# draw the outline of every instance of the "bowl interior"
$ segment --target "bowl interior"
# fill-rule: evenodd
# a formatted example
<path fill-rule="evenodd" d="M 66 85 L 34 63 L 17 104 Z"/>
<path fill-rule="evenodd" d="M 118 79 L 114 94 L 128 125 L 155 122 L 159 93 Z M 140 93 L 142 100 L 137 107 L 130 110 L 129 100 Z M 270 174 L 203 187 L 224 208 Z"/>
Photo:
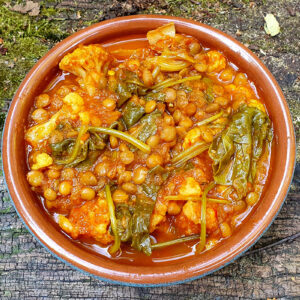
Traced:
<path fill-rule="evenodd" d="M 32 69 L 25 79 L 14 97 L 7 119 L 3 139 L 3 161 L 5 176 L 10 193 L 17 210 L 29 228 L 47 248 L 59 257 L 80 269 L 110 280 L 136 284 L 158 284 L 182 281 L 188 278 L 199 276 L 212 271 L 231 261 L 234 257 L 247 249 L 266 229 L 278 211 L 284 200 L 292 176 L 295 153 L 294 147 L 295 143 L 292 125 L 287 106 L 281 91 L 271 74 L 251 52 L 232 38 L 216 30 L 202 24 L 178 18 L 153 16 L 138 16 L 121 18 L 100 23 L 78 32 L 57 45 Z M 57 66 L 61 58 L 80 44 L 101 43 L 107 44 L 126 39 L 131 40 L 145 36 L 146 32 L 171 21 L 175 22 L 177 32 L 187 34 L 196 37 L 205 46 L 222 51 L 226 57 L 244 71 L 255 84 L 259 94 L 264 100 L 273 125 L 274 133 L 274 146 L 272 152 L 273 159 L 268 179 L 262 198 L 245 221 L 233 235 L 211 251 L 206 252 L 200 256 L 195 256 L 175 261 L 161 266 L 147 267 L 124 265 L 110 260 L 71 241 L 50 219 L 29 187 L 25 175 L 27 170 L 24 146 L 24 128 L 30 108 L 34 100 L 34 96 L 41 92 L 57 71 Z"/>

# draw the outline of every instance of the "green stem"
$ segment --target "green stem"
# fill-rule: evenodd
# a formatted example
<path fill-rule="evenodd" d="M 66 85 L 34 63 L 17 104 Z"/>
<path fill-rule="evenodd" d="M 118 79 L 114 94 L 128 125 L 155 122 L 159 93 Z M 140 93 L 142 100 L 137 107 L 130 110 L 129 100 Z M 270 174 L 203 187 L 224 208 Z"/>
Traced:
<path fill-rule="evenodd" d="M 137 85 L 141 87 L 145 88 L 145 85 L 141 82 L 137 80 L 127 80 L 126 83 L 129 83 Z"/>
<path fill-rule="evenodd" d="M 192 76 L 177 80 L 172 80 L 168 79 L 163 82 L 156 85 L 152 87 L 153 90 L 158 89 L 166 88 L 177 84 L 183 83 L 187 81 L 199 80 L 203 76 L 199 75 L 196 75 L 198 76 Z"/>
<path fill-rule="evenodd" d="M 113 129 L 100 127 L 89 127 L 88 130 L 92 132 L 102 133 L 106 134 L 119 138 L 128 142 L 136 147 L 142 151 L 146 153 L 150 153 L 151 149 L 150 146 L 135 138 L 127 133 L 125 133 L 121 131 Z"/>
<path fill-rule="evenodd" d="M 118 233 L 117 226 L 117 222 L 115 214 L 115 207 L 112 199 L 110 187 L 109 185 L 106 185 L 105 188 L 106 197 L 108 205 L 109 212 L 111 225 L 112 231 L 114 235 L 114 244 L 109 248 L 109 252 L 112 254 L 116 253 L 120 248 L 120 245 L 121 241 Z"/>
<path fill-rule="evenodd" d="M 202 197 L 192 196 L 173 195 L 172 195 L 168 196 L 165 196 L 164 199 L 170 201 L 202 201 Z M 211 198 L 207 198 L 206 197 L 207 201 L 215 203 L 224 204 L 229 204 L 232 203 L 228 200 L 224 199 Z"/>
<path fill-rule="evenodd" d="M 71 155 L 64 159 L 54 161 L 58 164 L 69 164 L 73 162 L 79 154 L 82 145 L 82 136 L 87 132 L 88 128 L 86 125 L 85 125 L 80 128 L 78 135 L 76 139 L 75 146 L 74 144 L 73 150 Z"/>
<path fill-rule="evenodd" d="M 205 247 L 206 241 L 206 208 L 207 198 L 207 194 L 215 185 L 214 181 L 213 183 L 212 181 L 205 189 L 202 196 L 201 211 L 201 225 L 200 242 L 197 246 L 197 251 L 198 253 L 202 252 Z"/>
<path fill-rule="evenodd" d="M 196 142 L 196 143 L 173 158 L 172 161 L 171 161 L 173 165 L 178 166 L 192 158 L 200 154 L 209 148 L 209 145 L 203 142 Z"/>
<path fill-rule="evenodd" d="M 219 112 L 219 113 L 208 118 L 203 120 L 196 124 L 198 125 L 196 126 L 200 126 L 205 125 L 214 121 L 221 117 L 223 115 L 223 111 Z"/>
<path fill-rule="evenodd" d="M 162 248 L 176 244 L 182 243 L 185 242 L 194 240 L 199 239 L 199 235 L 197 234 L 195 235 L 193 235 L 180 238 L 172 240 L 165 242 L 155 244 L 151 245 L 151 249 L 153 250 L 157 249 Z"/>
<path fill-rule="evenodd" d="M 157 84 L 151 87 L 151 89 L 152 89 L 154 90 L 159 88 L 170 82 L 173 82 L 174 80 L 174 78 L 169 78 L 165 80 L 164 81 Z"/>

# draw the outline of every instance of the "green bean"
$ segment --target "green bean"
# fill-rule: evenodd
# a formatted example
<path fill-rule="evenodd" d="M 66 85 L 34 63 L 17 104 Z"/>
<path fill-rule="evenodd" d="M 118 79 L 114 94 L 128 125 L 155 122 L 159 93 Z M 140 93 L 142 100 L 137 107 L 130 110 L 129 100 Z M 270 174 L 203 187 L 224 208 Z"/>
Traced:
<path fill-rule="evenodd" d="M 128 142 L 136 147 L 142 151 L 146 153 L 150 153 L 151 149 L 150 146 L 135 138 L 129 134 L 118 130 L 108 128 L 100 127 L 89 127 L 88 130 L 92 132 L 102 133 L 106 134 L 119 138 Z"/>
<path fill-rule="evenodd" d="M 116 216 L 115 215 L 115 207 L 112 199 L 110 187 L 109 185 L 106 185 L 105 188 L 106 199 L 108 204 L 109 213 L 110 217 L 111 227 L 114 237 L 114 244 L 109 248 L 109 252 L 112 254 L 116 253 L 120 248 L 120 244 L 121 242 L 120 237 L 118 233 Z"/>

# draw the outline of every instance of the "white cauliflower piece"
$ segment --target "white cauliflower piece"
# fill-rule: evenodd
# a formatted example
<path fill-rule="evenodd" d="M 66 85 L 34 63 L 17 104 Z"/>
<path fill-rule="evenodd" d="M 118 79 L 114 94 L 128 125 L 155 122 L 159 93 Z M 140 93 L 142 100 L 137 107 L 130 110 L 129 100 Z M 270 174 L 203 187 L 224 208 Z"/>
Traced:
<path fill-rule="evenodd" d="M 224 69 L 225 69 L 226 65 L 227 64 L 226 59 L 220 52 L 215 50 L 212 50 L 207 52 L 207 55 L 209 59 L 207 71 L 210 72 L 219 72 Z"/>
<path fill-rule="evenodd" d="M 195 224 L 200 224 L 201 222 L 201 202 L 191 201 L 187 201 L 183 207 L 182 211 L 185 216 L 191 221 Z M 215 210 L 211 208 L 207 208 L 206 211 L 206 226 L 208 231 L 215 231 L 218 227 L 218 223 L 216 214 Z"/>
<path fill-rule="evenodd" d="M 84 100 L 78 93 L 72 92 L 64 97 L 63 102 L 64 104 L 62 108 L 50 118 L 46 123 L 38 124 L 28 129 L 25 135 L 25 140 L 31 144 L 31 145 L 35 146 L 42 140 L 48 138 L 57 125 L 59 120 L 70 118 L 75 119 L 79 114 L 82 124 L 89 124 L 89 116 L 87 112 L 83 112 L 84 108 Z"/>
<path fill-rule="evenodd" d="M 182 185 L 179 191 L 179 194 L 185 196 L 200 196 L 202 193 L 201 187 L 200 186 L 196 181 L 195 179 L 191 177 L 187 177 L 185 181 Z"/>
<path fill-rule="evenodd" d="M 199 127 L 196 127 L 187 132 L 186 136 L 185 136 L 183 144 L 183 148 L 186 149 L 190 147 L 190 146 L 194 144 L 201 139 L 201 131 Z"/>
<path fill-rule="evenodd" d="M 200 224 L 201 222 L 201 206 L 199 202 L 191 201 L 187 201 L 183 207 L 182 211 L 185 216 L 194 223 L 196 224 Z"/>
<path fill-rule="evenodd" d="M 32 165 L 32 170 L 36 170 L 49 166 L 53 164 L 53 160 L 51 156 L 50 156 L 46 153 L 41 153 L 36 156 L 36 163 Z"/>
<path fill-rule="evenodd" d="M 90 96 L 93 96 L 99 84 L 102 75 L 102 70 L 105 63 L 109 62 L 110 58 L 108 53 L 101 45 L 97 44 L 92 44 L 94 45 L 80 46 L 71 53 L 67 54 L 61 61 L 59 64 L 60 69 L 67 71 L 77 76 L 78 76 L 78 81 L 82 88 L 86 90 Z"/>
<path fill-rule="evenodd" d="M 25 135 L 25 137 L 26 141 L 30 143 L 31 145 L 36 146 L 42 139 L 47 138 L 49 137 L 52 131 L 56 128 L 58 119 L 61 115 L 61 111 L 59 111 L 51 117 L 47 122 L 40 124 L 34 126 L 28 129 Z"/>
<path fill-rule="evenodd" d="M 84 107 L 84 101 L 82 97 L 77 93 L 73 92 L 71 92 L 64 97 L 63 102 L 71 107 L 72 113 L 78 114 Z"/>
<path fill-rule="evenodd" d="M 71 222 L 70 223 L 69 219 L 62 215 L 59 215 L 58 218 L 58 223 L 61 228 L 67 233 L 69 234 L 73 233 L 74 234 L 75 229 Z"/>
<path fill-rule="evenodd" d="M 88 202 L 77 208 L 73 208 L 69 214 L 68 218 L 61 215 L 58 216 L 58 223 L 61 228 L 75 239 L 79 236 L 86 236 L 91 237 L 95 239 L 101 243 L 106 245 L 112 242 L 114 238 L 110 235 L 109 228 L 110 220 L 107 201 L 104 199 L 99 198 Z"/>
<path fill-rule="evenodd" d="M 79 115 L 81 122 L 83 125 L 88 125 L 90 121 L 90 116 L 88 112 L 81 112 L 77 115 Z"/>
<path fill-rule="evenodd" d="M 147 39 L 148 39 L 150 45 L 155 45 L 159 40 L 164 39 L 167 37 L 175 38 L 176 30 L 175 32 L 175 27 L 174 23 L 170 23 L 165 25 L 164 25 L 154 30 L 148 31 L 147 35 Z"/>

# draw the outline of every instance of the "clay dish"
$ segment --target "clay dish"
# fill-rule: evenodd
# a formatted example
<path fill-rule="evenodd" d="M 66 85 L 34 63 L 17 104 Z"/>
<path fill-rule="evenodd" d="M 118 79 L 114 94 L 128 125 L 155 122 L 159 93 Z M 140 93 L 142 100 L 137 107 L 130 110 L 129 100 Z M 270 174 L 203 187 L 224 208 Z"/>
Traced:
<path fill-rule="evenodd" d="M 3 166 L 8 189 L 17 211 L 29 230 L 52 254 L 75 268 L 90 274 L 102 280 L 128 285 L 143 286 L 164 285 L 184 282 L 204 276 L 230 263 L 244 252 L 259 239 L 268 228 L 278 213 L 287 194 L 293 173 L 295 158 L 295 140 L 292 122 L 286 101 L 278 84 L 270 72 L 252 52 L 233 38 L 218 30 L 194 21 L 174 17 L 150 15 L 140 15 L 114 19 L 102 22 L 81 30 L 59 43 L 44 56 L 31 70 L 23 81 L 13 99 L 7 117 L 3 137 Z M 246 72 L 249 77 L 255 84 L 260 94 L 264 100 L 274 128 L 274 144 L 269 179 L 261 199 L 249 216 L 234 234 L 212 250 L 204 253 L 200 256 L 192 256 L 180 262 L 171 262 L 162 266 L 145 267 L 121 264 L 93 253 L 73 242 L 52 223 L 46 213 L 40 206 L 26 179 L 27 168 L 26 164 L 24 142 L 24 129 L 29 111 L 36 95 L 40 93 L 58 69 L 58 64 L 62 57 L 80 44 L 101 43 L 107 43 L 112 40 L 122 40 L 141 35 L 168 22 L 175 22 L 177 33 L 182 33 L 196 37 L 204 45 L 222 51 L 228 59 Z"/>

